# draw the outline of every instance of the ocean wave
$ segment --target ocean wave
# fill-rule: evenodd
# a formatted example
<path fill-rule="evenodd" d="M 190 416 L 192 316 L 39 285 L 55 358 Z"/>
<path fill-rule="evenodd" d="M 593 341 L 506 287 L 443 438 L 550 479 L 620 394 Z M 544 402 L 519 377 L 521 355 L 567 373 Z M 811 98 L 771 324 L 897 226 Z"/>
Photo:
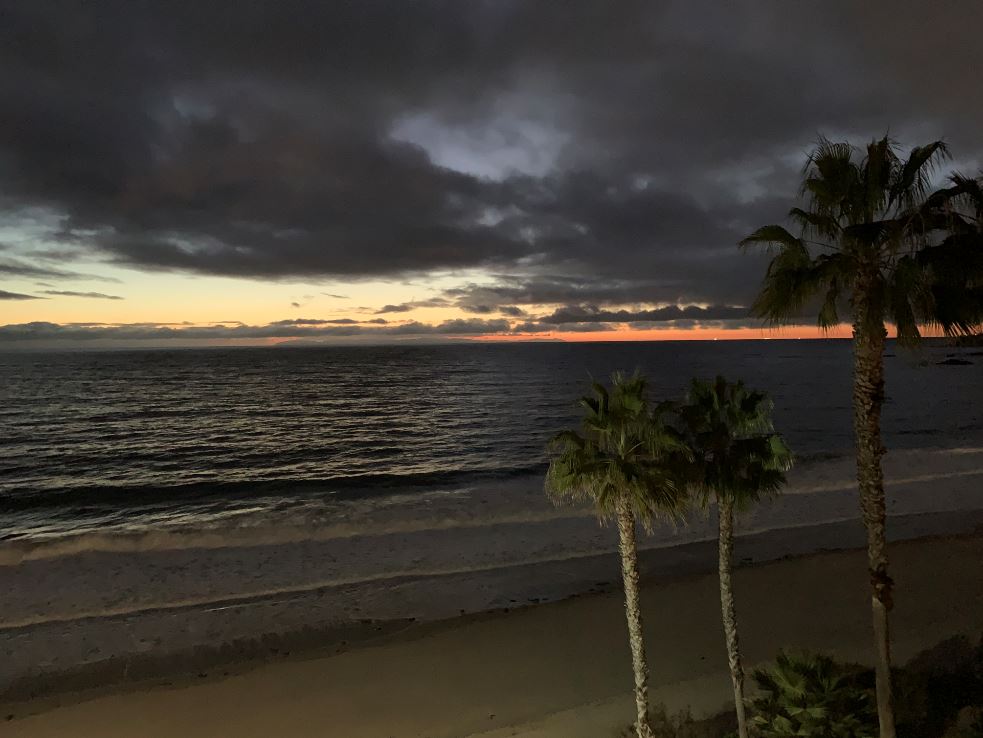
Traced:
<path fill-rule="evenodd" d="M 566 507 L 526 509 L 511 507 L 488 508 L 469 499 L 450 512 L 432 514 L 429 505 L 441 491 L 433 489 L 415 494 L 407 492 L 367 502 L 375 511 L 387 501 L 411 506 L 405 515 L 378 520 L 359 516 L 344 522 L 311 524 L 307 518 L 317 515 L 303 506 L 286 507 L 279 518 L 268 509 L 248 506 L 231 510 L 220 509 L 210 514 L 208 527 L 181 527 L 109 532 L 101 530 L 52 537 L 8 540 L 0 543 L 0 566 L 12 566 L 28 561 L 94 553 L 129 553 L 171 550 L 274 546 L 360 537 L 418 534 L 456 529 L 474 529 L 513 525 L 546 524 L 561 520 L 592 518 L 595 513 L 588 507 Z M 983 476 L 983 463 L 977 465 L 967 457 L 983 456 L 983 447 L 959 447 L 951 449 L 926 449 L 893 453 L 895 473 L 888 476 L 886 486 L 890 491 L 911 485 L 943 482 Z M 794 497 L 853 491 L 857 487 L 852 472 L 852 459 L 839 459 L 804 470 L 802 476 L 794 477 L 783 494 Z M 947 459 L 972 464 L 966 468 L 940 469 Z M 257 514 L 262 524 L 239 525 L 239 518 Z M 934 457 L 930 472 L 923 466 L 913 466 L 913 462 L 922 462 L 928 457 Z"/>
<path fill-rule="evenodd" d="M 556 508 L 501 514 L 479 518 L 446 517 L 388 521 L 374 524 L 357 522 L 317 526 L 283 525 L 181 530 L 150 530 L 126 533 L 89 532 L 50 539 L 11 540 L 0 543 L 0 566 L 12 566 L 28 561 L 56 558 L 91 553 L 132 553 L 153 551 L 255 547 L 325 541 L 357 537 L 378 537 L 390 535 L 433 532 L 443 530 L 543 523 L 566 519 L 592 518 L 596 515 L 590 509 Z"/>
<path fill-rule="evenodd" d="M 57 489 L 13 488 L 0 494 L 0 513 L 55 507 L 59 508 L 106 507 L 140 507 L 160 503 L 177 504 L 220 498 L 236 500 L 281 495 L 327 494 L 334 499 L 353 499 L 379 494 L 390 494 L 395 490 L 427 489 L 540 474 L 545 472 L 544 463 L 523 466 L 479 469 L 467 469 L 398 473 L 368 473 L 334 477 L 293 479 L 200 481 L 171 485 L 93 485 L 61 487 Z"/>

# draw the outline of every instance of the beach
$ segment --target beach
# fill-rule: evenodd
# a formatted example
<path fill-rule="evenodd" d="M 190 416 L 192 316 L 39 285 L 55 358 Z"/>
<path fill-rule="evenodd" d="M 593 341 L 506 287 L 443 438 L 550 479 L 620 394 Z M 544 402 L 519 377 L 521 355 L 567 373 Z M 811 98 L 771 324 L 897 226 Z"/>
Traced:
<path fill-rule="evenodd" d="M 738 602 L 751 663 L 788 644 L 810 645 L 859 659 L 869 652 L 864 562 L 864 546 L 849 433 L 848 345 L 777 342 L 729 347 L 543 347 L 278 353 L 55 356 L 47 385 L 57 398 L 49 414 L 32 414 L 30 391 L 22 392 L 0 508 L 0 716 L 11 716 L 1 729 L 65 735 L 201 734 L 224 735 L 455 736 L 500 730 L 502 735 L 605 735 L 631 720 L 630 679 L 615 526 L 599 524 L 589 507 L 554 507 L 543 494 L 543 448 L 549 435 L 576 422 L 573 403 L 586 363 L 600 374 L 640 358 L 660 368 L 664 394 L 682 377 L 703 374 L 722 357 L 759 385 L 771 387 L 798 460 L 782 493 L 742 512 L 737 521 Z M 975 587 L 980 552 L 959 549 L 983 528 L 983 438 L 973 402 L 979 391 L 971 372 L 898 360 L 888 363 L 899 401 L 886 405 L 888 536 L 897 549 L 899 659 L 960 630 L 983 629 L 944 604 L 958 599 L 959 575 Z M 713 510 L 638 535 L 655 698 L 700 713 L 719 709 L 728 698 L 716 584 L 716 518 Z M 74 402 L 74 381 L 101 382 L 108 371 L 117 385 L 94 404 Z M 189 424 L 183 393 L 188 385 L 213 395 Z M 940 570 L 938 582 L 903 567 L 916 549 Z M 368 393 L 363 415 L 351 416 L 335 394 Z M 6 368 L 21 387 L 31 389 L 32 364 L 24 359 Z M 358 383 L 380 357 L 394 366 L 366 390 Z M 240 394 L 232 378 L 249 366 L 253 391 Z M 335 391 L 309 392 L 311 376 Z M 915 391 L 933 378 L 942 394 Z M 444 396 L 422 392 L 434 382 L 443 382 Z M 825 571 L 826 559 L 843 562 L 843 571 Z M 149 408 L 147 391 L 168 387 Z M 168 385 L 165 367 L 187 378 Z M 956 540 L 953 565 L 942 539 Z"/>
<path fill-rule="evenodd" d="M 45 738 L 56 736 L 267 736 L 272 735 L 365 737 L 535 736 L 539 738 L 573 738 L 610 735 L 631 720 L 631 678 L 620 593 L 609 591 L 543 605 L 408 628 L 337 654 L 281 658 L 237 672 L 234 662 L 225 670 L 161 684 L 132 685 L 124 691 L 75 702 L 76 697 L 64 695 L 61 706 L 30 715 L 38 706 L 20 702 L 2 733 L 13 738 Z M 738 569 L 735 584 L 742 613 L 742 638 L 748 663 L 762 662 L 786 645 L 821 650 L 844 659 L 866 661 L 871 655 L 863 552 L 827 552 Z M 724 707 L 730 689 L 723 652 L 715 576 L 707 574 L 647 584 L 642 591 L 654 698 L 672 708 L 690 707 L 697 715 Z M 898 594 L 893 624 L 895 654 L 900 662 L 948 637 L 961 633 L 975 639 L 983 632 L 983 537 L 973 535 L 908 541 L 891 547 Z"/>

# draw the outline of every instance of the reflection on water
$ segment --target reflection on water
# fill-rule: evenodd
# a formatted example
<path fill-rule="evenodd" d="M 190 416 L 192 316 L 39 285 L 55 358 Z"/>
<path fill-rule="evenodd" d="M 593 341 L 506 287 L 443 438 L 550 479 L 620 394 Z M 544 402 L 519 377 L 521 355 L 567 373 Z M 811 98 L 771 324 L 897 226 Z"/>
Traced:
<path fill-rule="evenodd" d="M 849 343 L 845 342 L 760 341 L 702 343 L 465 345 L 4 354 L 0 364 L 0 538 L 51 537 L 69 533 L 232 527 L 283 518 L 364 521 L 367 505 L 434 506 L 431 492 L 459 492 L 476 483 L 488 488 L 506 480 L 532 490 L 544 466 L 543 445 L 552 433 L 577 421 L 576 399 L 590 376 L 605 377 L 614 369 L 642 369 L 651 379 L 654 396 L 676 396 L 690 378 L 722 372 L 769 391 L 774 397 L 776 422 L 800 457 L 815 458 L 848 452 L 851 444 Z M 983 436 L 983 424 L 976 411 L 982 398 L 980 365 L 937 366 L 949 349 L 928 347 L 913 359 L 902 351 L 889 360 L 885 432 L 889 447 L 953 446 Z"/>

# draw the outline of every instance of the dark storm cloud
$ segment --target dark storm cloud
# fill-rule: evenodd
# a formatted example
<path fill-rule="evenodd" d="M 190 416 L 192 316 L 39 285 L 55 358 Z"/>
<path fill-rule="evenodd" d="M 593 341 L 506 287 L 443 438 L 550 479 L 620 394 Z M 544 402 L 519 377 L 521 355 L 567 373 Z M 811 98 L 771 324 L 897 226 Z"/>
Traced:
<path fill-rule="evenodd" d="M 524 278 L 516 278 L 498 274 L 495 282 L 488 284 L 468 284 L 446 290 L 444 294 L 453 299 L 456 306 L 467 312 L 487 312 L 494 309 L 509 315 L 508 310 L 517 309 L 516 305 L 536 305 L 562 303 L 613 305 L 658 301 L 673 301 L 681 298 L 680 283 L 672 279 L 623 278 L 605 277 L 601 275 L 578 277 L 535 276 Z"/>
<path fill-rule="evenodd" d="M 0 21 L 0 210 L 39 208 L 60 216 L 52 237 L 104 260 L 135 267 L 265 279 L 370 278 L 481 267 L 506 276 L 496 288 L 466 287 L 449 298 L 474 315 L 530 304 L 746 303 L 760 279 L 762 257 L 739 256 L 733 244 L 755 226 L 782 216 L 805 150 L 819 131 L 863 137 L 889 131 L 907 140 L 947 136 L 962 161 L 982 160 L 983 96 L 973 95 L 983 52 L 976 36 L 982 15 L 978 3 L 657 3 L 632 0 L 609 6 L 586 0 L 563 3 L 502 2 L 326 3 L 298 0 L 142 3 L 21 0 L 5 4 Z M 42 278 L 71 277 L 71 270 L 12 261 L 0 264 L 0 273 Z"/>
<path fill-rule="evenodd" d="M 123 300 L 124 298 L 119 296 L 96 292 L 85 292 L 61 290 L 44 290 L 43 294 L 55 296 L 62 296 L 86 298 L 114 300 Z"/>
<path fill-rule="evenodd" d="M 540 323 L 584 323 L 597 321 L 606 322 L 631 323 L 645 322 L 649 324 L 687 320 L 698 321 L 744 319 L 749 317 L 747 308 L 718 305 L 703 307 L 693 305 L 684 307 L 673 305 L 660 308 L 633 311 L 625 310 L 602 310 L 594 306 L 567 306 L 541 318 Z"/>
<path fill-rule="evenodd" d="M 23 294 L 0 290 L 0 300 L 26 300 L 45 299 L 34 295 Z"/>
<path fill-rule="evenodd" d="M 525 317 L 528 315 L 527 311 L 517 306 L 511 305 L 479 304 L 474 304 L 466 302 L 461 302 L 455 305 L 465 312 L 473 314 L 488 314 L 497 313 L 507 317 Z"/>

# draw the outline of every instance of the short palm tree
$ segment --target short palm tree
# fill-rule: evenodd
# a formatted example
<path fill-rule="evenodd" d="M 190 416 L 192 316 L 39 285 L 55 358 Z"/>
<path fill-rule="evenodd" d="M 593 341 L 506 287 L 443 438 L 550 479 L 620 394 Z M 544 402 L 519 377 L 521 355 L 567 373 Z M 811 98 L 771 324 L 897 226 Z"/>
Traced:
<path fill-rule="evenodd" d="M 644 648 L 642 622 L 639 601 L 639 578 L 636 541 L 636 521 L 648 527 L 659 517 L 675 517 L 680 509 L 681 495 L 666 462 L 670 452 L 678 452 L 679 446 L 647 403 L 645 379 L 637 374 L 631 377 L 615 374 L 610 389 L 596 382 L 592 386 L 593 394 L 582 398 L 580 403 L 585 412 L 581 432 L 565 431 L 550 442 L 550 463 L 546 478 L 546 493 L 555 502 L 589 502 L 602 520 L 614 519 L 617 523 L 630 647 L 633 660 L 637 714 L 636 730 L 639 738 L 653 738 L 648 715 L 648 667 Z"/>
<path fill-rule="evenodd" d="M 777 494 L 786 482 L 785 473 L 792 465 L 792 455 L 780 436 L 774 432 L 771 417 L 772 404 L 765 394 L 748 390 L 742 382 L 730 383 L 719 375 L 712 383 L 693 379 L 685 402 L 677 409 L 677 424 L 688 449 L 687 482 L 699 505 L 705 509 L 714 501 L 718 514 L 718 540 L 719 578 L 723 628 L 734 693 L 739 738 L 749 738 L 744 697 L 744 673 L 741 661 L 736 608 L 732 585 L 733 530 L 735 510 L 745 509 L 767 495 Z"/>
<path fill-rule="evenodd" d="M 875 643 L 878 656 L 876 667 L 877 699 L 881 738 L 895 738 L 891 699 L 888 613 L 892 606 L 892 583 L 888 570 L 885 530 L 886 509 L 881 459 L 885 452 L 881 437 L 880 421 L 884 395 L 884 354 L 887 320 L 894 323 L 899 341 L 911 344 L 920 338 L 920 325 L 935 325 L 950 335 L 969 331 L 981 318 L 980 290 L 983 266 L 979 248 L 979 231 L 970 214 L 961 213 L 956 205 L 970 199 L 970 180 L 954 180 L 952 188 L 929 194 L 933 173 L 948 153 L 942 141 L 914 148 L 903 158 L 892 141 L 883 137 L 863 149 L 822 139 L 807 161 L 801 191 L 804 207 L 793 207 L 788 216 L 798 227 L 798 236 L 781 225 L 763 226 L 742 241 L 741 246 L 764 245 L 774 254 L 752 312 L 774 323 L 795 322 L 815 299 L 819 325 L 827 329 L 839 323 L 841 309 L 848 307 L 853 323 L 853 401 L 858 483 L 863 517 L 866 529 Z"/>

